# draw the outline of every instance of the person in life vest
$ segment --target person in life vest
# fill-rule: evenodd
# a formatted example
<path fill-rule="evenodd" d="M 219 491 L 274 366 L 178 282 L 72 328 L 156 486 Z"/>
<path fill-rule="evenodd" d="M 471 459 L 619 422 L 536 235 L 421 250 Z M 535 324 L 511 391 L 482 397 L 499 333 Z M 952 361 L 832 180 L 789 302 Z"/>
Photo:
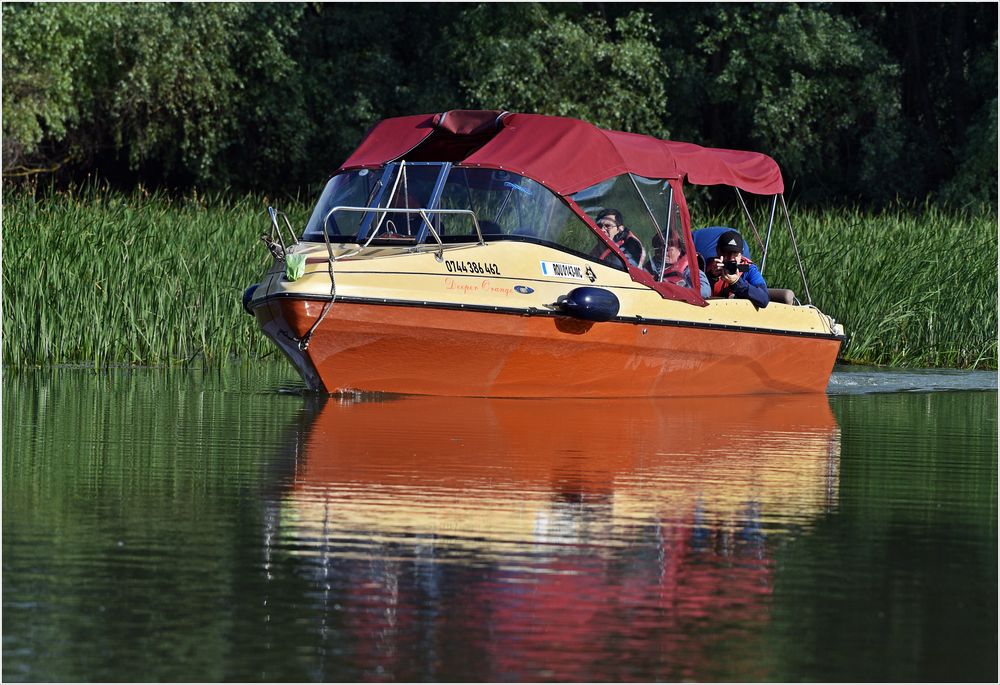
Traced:
<path fill-rule="evenodd" d="M 639 238 L 624 226 L 622 213 L 618 209 L 607 208 L 601 210 L 597 216 L 596 223 L 598 228 L 620 248 L 632 266 L 639 268 L 646 262 L 646 252 Z M 606 246 L 599 246 L 595 250 L 595 255 L 601 261 L 607 260 L 616 253 Z"/>
<path fill-rule="evenodd" d="M 755 265 L 742 254 L 744 239 L 738 231 L 729 230 L 720 235 L 717 244 L 717 256 L 707 262 L 706 268 L 708 279 L 711 286 L 711 296 L 716 297 L 746 299 L 751 300 L 757 308 L 765 308 L 770 300 L 766 282 Z"/>
<path fill-rule="evenodd" d="M 654 255 L 651 265 L 651 271 L 655 279 L 660 280 L 660 270 L 662 265 L 662 281 L 671 283 L 685 287 L 691 287 L 691 271 L 683 241 L 679 236 L 671 236 L 665 251 L 663 249 L 663 239 L 658 233 L 653 239 L 653 249 Z M 698 271 L 699 277 L 700 293 L 702 297 L 707 299 L 711 294 L 711 287 L 705 274 L 699 267 Z M 665 258 L 666 264 L 662 263 Z"/>

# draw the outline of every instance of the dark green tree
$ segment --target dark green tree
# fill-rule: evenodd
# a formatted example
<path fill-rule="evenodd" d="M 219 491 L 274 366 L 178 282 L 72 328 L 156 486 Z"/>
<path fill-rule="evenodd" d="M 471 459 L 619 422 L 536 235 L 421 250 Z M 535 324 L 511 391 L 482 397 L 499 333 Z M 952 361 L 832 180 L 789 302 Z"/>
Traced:
<path fill-rule="evenodd" d="M 2 9 L 3 25 L 3 168 L 5 176 L 56 170 L 88 146 L 75 133 L 85 118 L 94 99 L 88 78 L 98 68 L 91 48 L 106 25 L 107 13 L 94 6 L 75 6 L 67 4 L 17 5 L 5 4 Z"/>
<path fill-rule="evenodd" d="M 96 168 L 158 183 L 221 185 L 231 181 L 234 175 L 222 167 L 225 150 L 239 144 L 248 92 L 255 97 L 268 87 L 275 87 L 295 71 L 282 43 L 294 27 L 295 8 L 231 4 L 64 4 L 5 5 L 3 9 L 4 53 L 4 173 L 29 173 L 39 167 L 58 168 L 68 163 L 80 173 Z M 263 14 L 283 15 L 260 21 Z"/>
<path fill-rule="evenodd" d="M 940 194 L 954 204 L 997 203 L 997 5 L 993 3 L 921 4 L 890 3 L 875 5 L 835 5 L 836 9 L 867 27 L 889 57 L 900 69 L 898 84 L 901 126 L 905 147 L 911 151 L 905 161 L 906 172 L 917 180 L 917 190 L 911 195 Z"/>
<path fill-rule="evenodd" d="M 676 102 L 676 135 L 718 147 L 755 149 L 773 155 L 782 166 L 789 181 L 810 196 L 819 197 L 855 192 L 862 187 L 870 190 L 869 197 L 881 197 L 885 186 L 891 193 L 916 191 L 906 178 L 890 178 L 906 151 L 899 130 L 898 69 L 864 28 L 821 5 L 757 4 L 735 5 L 662 6 L 655 15 L 665 44 L 665 61 L 672 67 L 669 85 L 671 102 Z"/>
<path fill-rule="evenodd" d="M 280 89 L 291 93 L 300 110 L 297 119 L 300 130 L 308 132 L 309 153 L 301 166 L 289 170 L 292 180 L 301 185 L 325 181 L 350 153 L 371 126 L 384 117 L 439 111 L 464 106 L 444 67 L 445 58 L 441 32 L 452 20 L 459 6 L 435 4 L 352 4 L 333 3 L 310 5 L 304 14 L 297 39 L 290 52 L 298 66 L 297 77 Z"/>
<path fill-rule="evenodd" d="M 777 158 L 797 196 L 815 201 L 921 199 L 929 194 L 957 204 L 996 203 L 997 7 L 985 4 L 470 4 L 276 4 L 141 4 L 56 3 L 3 5 L 3 167 L 5 181 L 46 173 L 70 181 L 97 174 L 123 185 L 248 189 L 291 192 L 324 182 L 374 123 L 385 117 L 460 108 L 494 108 L 578 117 L 601 126 L 723 147 L 761 150 Z"/>
<path fill-rule="evenodd" d="M 582 118 L 599 126 L 660 136 L 670 133 L 662 113 L 667 105 L 666 79 L 667 69 L 660 58 L 654 27 L 647 12 L 635 10 L 616 18 L 611 25 L 599 15 L 566 12 L 561 5 L 521 4 L 486 4 L 463 11 L 446 34 L 457 79 L 467 102 L 476 107 Z"/>

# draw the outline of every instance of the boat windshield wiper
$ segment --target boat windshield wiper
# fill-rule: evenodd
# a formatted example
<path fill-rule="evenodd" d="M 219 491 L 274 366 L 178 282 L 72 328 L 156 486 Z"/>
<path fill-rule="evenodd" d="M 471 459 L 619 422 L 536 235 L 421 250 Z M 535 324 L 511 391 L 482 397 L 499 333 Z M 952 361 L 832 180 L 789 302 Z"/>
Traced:
<path fill-rule="evenodd" d="M 383 181 L 380 177 L 376 182 L 366 201 L 365 205 L 369 207 L 371 206 L 374 199 L 383 185 Z"/>

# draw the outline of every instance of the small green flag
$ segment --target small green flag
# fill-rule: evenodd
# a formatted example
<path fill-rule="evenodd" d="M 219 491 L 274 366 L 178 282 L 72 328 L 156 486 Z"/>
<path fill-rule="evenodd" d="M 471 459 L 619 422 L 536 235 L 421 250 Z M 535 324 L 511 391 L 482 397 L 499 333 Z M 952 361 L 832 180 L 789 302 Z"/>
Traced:
<path fill-rule="evenodd" d="M 285 257 L 286 265 L 285 274 L 286 280 L 293 281 L 297 280 L 304 275 L 306 260 L 305 254 L 290 254 Z"/>

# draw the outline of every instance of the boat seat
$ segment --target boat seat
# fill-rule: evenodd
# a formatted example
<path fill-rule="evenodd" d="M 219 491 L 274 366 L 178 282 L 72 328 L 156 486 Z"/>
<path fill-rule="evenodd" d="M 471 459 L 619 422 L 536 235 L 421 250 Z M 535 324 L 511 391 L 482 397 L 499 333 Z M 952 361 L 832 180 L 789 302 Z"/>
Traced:
<path fill-rule="evenodd" d="M 791 305 L 799 304 L 793 291 L 789 289 L 781 288 L 768 288 L 769 301 Z"/>

